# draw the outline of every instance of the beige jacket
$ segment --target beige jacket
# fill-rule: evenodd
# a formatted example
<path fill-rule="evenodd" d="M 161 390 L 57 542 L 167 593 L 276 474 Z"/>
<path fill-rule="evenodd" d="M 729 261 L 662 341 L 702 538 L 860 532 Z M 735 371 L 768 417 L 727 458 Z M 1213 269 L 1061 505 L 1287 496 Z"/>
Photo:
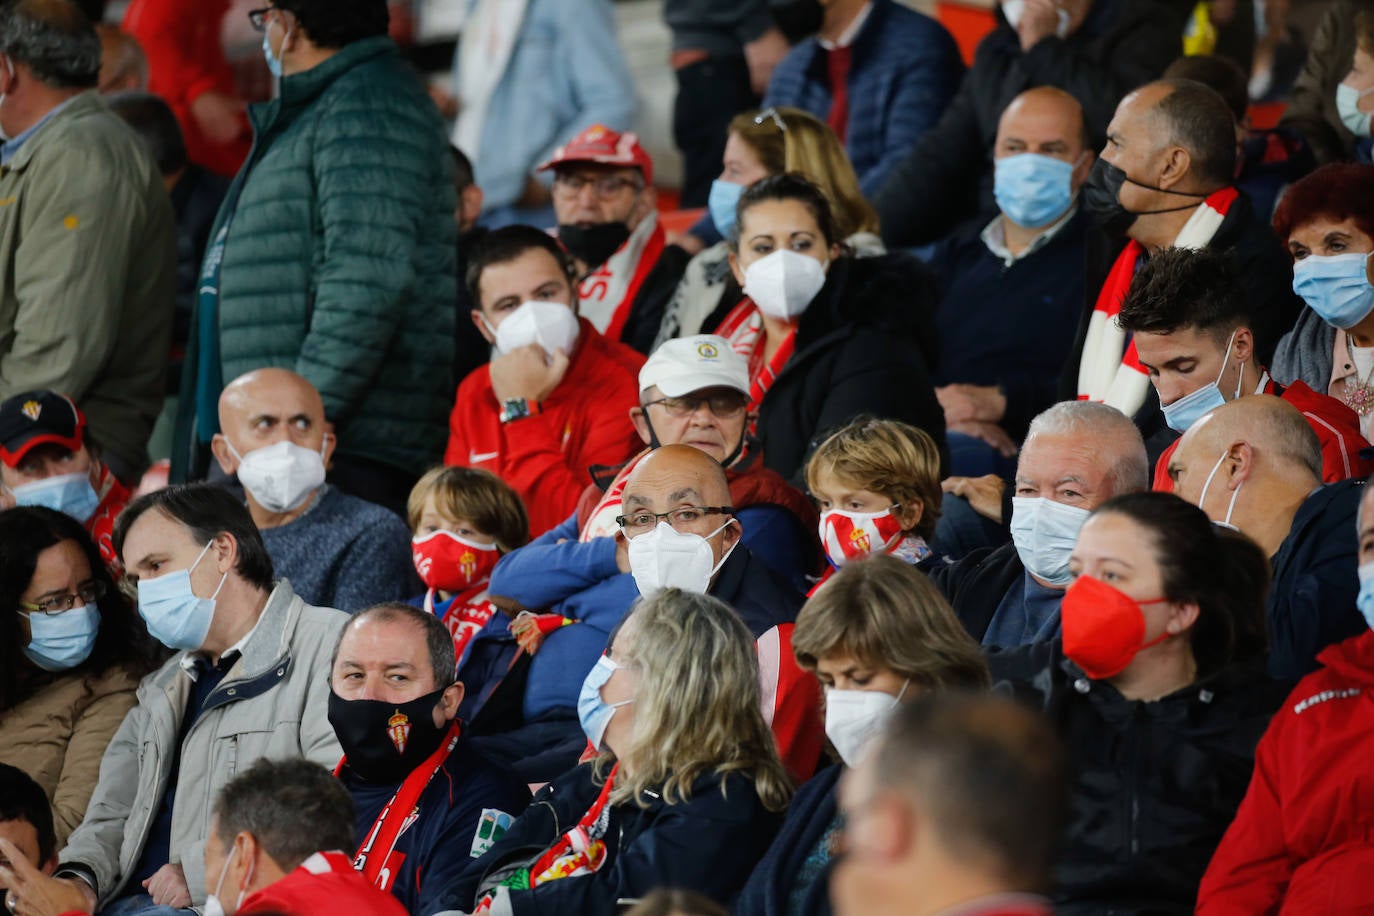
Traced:
<path fill-rule="evenodd" d="M 208 696 L 202 714 L 182 739 L 178 784 L 172 812 L 170 858 L 183 868 L 194 904 L 203 905 L 206 895 L 203 852 L 215 800 L 221 788 L 258 759 L 304 757 L 332 768 L 343 754 L 327 718 L 328 676 L 333 647 L 348 618 L 342 611 L 306 605 L 283 579 L 275 587 L 259 621 L 234 665 Z M 121 895 L 142 890 L 125 886 L 138 862 L 168 783 L 193 679 L 180 663 L 187 655 L 181 651 L 139 685 L 138 702 L 116 734 L 101 763 L 99 780 L 84 819 L 59 855 L 60 871 L 70 865 L 93 881 L 102 908 Z"/>
<path fill-rule="evenodd" d="M 97 780 L 102 755 L 134 703 L 138 679 L 123 667 L 117 666 L 100 674 L 62 676 L 6 712 L 0 713 L 0 763 L 10 764 L 26 772 L 42 787 L 53 807 L 57 848 L 61 848 L 72 831 L 80 824 Z"/>
<path fill-rule="evenodd" d="M 169 196 L 145 144 L 92 92 L 77 95 L 25 140 L 8 164 L 0 167 L 0 400 L 26 390 L 47 388 L 72 396 L 85 413 L 91 430 L 120 470 L 138 472 L 147 463 L 146 442 L 163 403 L 175 287 L 175 221 Z"/>

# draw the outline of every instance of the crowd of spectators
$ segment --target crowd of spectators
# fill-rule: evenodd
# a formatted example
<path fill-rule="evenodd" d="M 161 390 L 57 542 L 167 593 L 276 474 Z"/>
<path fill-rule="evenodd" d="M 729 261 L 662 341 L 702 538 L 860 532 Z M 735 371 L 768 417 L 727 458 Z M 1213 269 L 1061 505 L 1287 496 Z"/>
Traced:
<path fill-rule="evenodd" d="M 612 0 L 461 0 L 457 40 L 436 57 L 412 46 L 411 4 L 394 0 L 143 0 L 0 0 L 0 902 L 15 916 L 733 914 L 744 916 L 1367 913 L 1374 799 L 1363 762 L 1374 746 L 1374 355 L 1374 0 L 1313 0 L 1306 31 L 1285 0 L 995 0 L 974 43 L 906 0 L 663 0 L 680 171 L 654 158 Z M 232 22 L 260 36 L 261 99 L 225 40 Z"/>

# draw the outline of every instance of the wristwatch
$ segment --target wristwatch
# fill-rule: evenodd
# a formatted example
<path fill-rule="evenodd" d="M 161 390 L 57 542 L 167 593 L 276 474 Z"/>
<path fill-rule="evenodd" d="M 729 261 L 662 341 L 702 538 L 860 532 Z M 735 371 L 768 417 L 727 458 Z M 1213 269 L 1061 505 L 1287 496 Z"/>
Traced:
<path fill-rule="evenodd" d="M 539 402 L 524 398 L 513 398 L 504 400 L 499 416 L 500 423 L 505 424 L 539 414 L 542 410 Z"/>

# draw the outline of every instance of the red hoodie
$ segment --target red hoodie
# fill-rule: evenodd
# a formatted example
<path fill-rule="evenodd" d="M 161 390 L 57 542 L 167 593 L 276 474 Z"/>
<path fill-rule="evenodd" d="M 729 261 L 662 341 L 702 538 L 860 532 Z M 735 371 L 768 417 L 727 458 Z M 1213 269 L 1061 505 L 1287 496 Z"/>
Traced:
<path fill-rule="evenodd" d="M 1322 483 L 1331 483 L 1356 477 L 1363 478 L 1374 472 L 1374 461 L 1360 457 L 1360 451 L 1370 446 L 1360 432 L 1359 417 L 1349 407 L 1332 397 L 1315 391 L 1299 380 L 1285 387 L 1278 386 L 1271 378 L 1265 387 L 1263 394 L 1276 394 L 1299 410 L 1317 435 L 1321 445 L 1323 460 Z M 1177 439 L 1160 456 L 1156 464 L 1152 489 L 1161 492 L 1173 492 L 1173 483 L 1168 474 L 1168 463 L 1178 444 Z"/>
<path fill-rule="evenodd" d="M 502 424 L 499 418 L 501 407 L 491 387 L 489 365 L 474 370 L 460 385 L 450 420 L 450 433 L 444 464 L 477 467 L 493 472 L 519 493 L 528 511 L 532 538 L 562 523 L 574 510 L 582 493 L 592 481 L 588 468 L 594 465 L 614 465 L 624 461 L 642 447 L 629 417 L 629 409 L 638 405 L 638 372 L 645 358 L 623 344 L 607 340 L 585 319 L 580 319 L 581 334 L 565 377 L 534 416 Z"/>
<path fill-rule="evenodd" d="M 1274 718 L 1258 746 L 1253 777 L 1236 817 L 1218 848 L 1201 883 L 1196 913 L 1200 916 L 1256 916 L 1260 914 L 1367 914 L 1374 910 L 1374 722 L 1374 631 L 1368 631 L 1322 650 L 1317 659 L 1325 666 L 1303 679 Z"/>
<path fill-rule="evenodd" d="M 255 913 L 280 913 L 289 916 L 319 916 L 323 914 L 368 914 L 372 916 L 408 916 L 406 910 L 391 894 L 375 888 L 355 869 L 347 856 L 338 852 L 320 852 L 312 855 L 290 874 L 247 897 L 236 911 L 244 916 Z"/>
<path fill-rule="evenodd" d="M 136 39 L 146 56 L 149 66 L 149 90 L 168 103 L 181 127 L 189 160 L 225 176 L 233 176 L 243 163 L 250 149 L 252 137 L 246 113 L 240 117 L 241 128 L 237 137 L 227 143 L 215 143 L 204 136 L 191 112 L 191 104 L 208 90 L 236 97 L 234 78 L 223 48 L 221 29 L 231 0 L 132 0 L 127 7 L 121 28 Z"/>

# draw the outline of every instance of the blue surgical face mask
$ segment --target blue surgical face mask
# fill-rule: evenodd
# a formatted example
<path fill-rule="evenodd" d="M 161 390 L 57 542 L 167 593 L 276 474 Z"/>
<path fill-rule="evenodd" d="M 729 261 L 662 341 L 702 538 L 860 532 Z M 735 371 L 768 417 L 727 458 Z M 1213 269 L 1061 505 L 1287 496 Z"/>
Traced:
<path fill-rule="evenodd" d="M 1369 138 L 1371 134 L 1371 113 L 1359 111 L 1358 104 L 1362 98 L 1374 91 L 1374 87 L 1361 90 L 1341 83 L 1336 90 L 1335 101 L 1338 112 L 1343 124 L 1359 139 Z"/>
<path fill-rule="evenodd" d="M 50 477 L 9 488 L 18 506 L 38 506 L 61 512 L 78 521 L 84 523 L 94 515 L 99 503 L 99 497 L 90 482 L 88 471 Z"/>
<path fill-rule="evenodd" d="M 1161 405 L 1167 424 L 1170 428 L 1180 433 L 1186 432 L 1195 422 L 1214 408 L 1224 405 L 1226 401 L 1219 388 L 1219 382 L 1225 370 L 1234 341 L 1234 330 L 1228 343 L 1220 370 L 1216 379 L 1193 392 L 1166 405 Z M 1243 370 L 1238 379 L 1233 399 L 1240 397 L 1243 374 Z"/>
<path fill-rule="evenodd" d="M 721 236 L 728 239 L 735 226 L 736 220 L 737 203 L 746 186 L 716 178 L 712 183 L 708 197 L 708 208 L 714 225 Z"/>
<path fill-rule="evenodd" d="M 1374 561 L 1360 565 L 1357 570 L 1360 586 L 1357 596 L 1357 606 L 1370 628 L 1374 630 Z"/>
<path fill-rule="evenodd" d="M 1374 289 L 1368 281 L 1367 262 L 1371 254 L 1359 252 L 1328 256 L 1310 255 L 1294 264 L 1293 290 L 1312 310 L 1328 324 L 1341 329 L 1351 329 L 1374 310 Z"/>
<path fill-rule="evenodd" d="M 100 615 L 96 605 L 92 603 L 54 614 L 38 612 L 24 612 L 28 620 L 31 636 L 29 644 L 22 649 L 26 657 L 38 667 L 49 672 L 65 671 L 80 665 L 89 657 L 95 645 L 100 623 Z"/>
<path fill-rule="evenodd" d="M 214 616 L 215 600 L 227 577 L 227 572 L 222 578 L 214 593 L 208 598 L 200 598 L 192 590 L 190 575 L 209 550 L 211 540 L 188 569 L 165 574 L 153 579 L 140 579 L 137 584 L 139 611 L 147 623 L 149 633 L 171 649 L 191 651 L 201 648 L 207 636 Z"/>
<path fill-rule="evenodd" d="M 633 702 L 632 699 L 609 705 L 601 696 L 601 689 L 615 671 L 623 667 L 603 654 L 584 680 L 577 704 L 579 721 L 586 737 L 597 751 L 606 750 L 603 743 L 605 733 L 617 709 Z"/>
<path fill-rule="evenodd" d="M 1014 497 L 1012 519 L 1010 527 L 1014 546 L 1023 565 L 1031 574 L 1051 585 L 1067 585 L 1071 578 L 1069 567 L 1070 556 L 1082 526 L 1089 516 L 1089 510 L 1040 497 Z"/>
<path fill-rule="evenodd" d="M 264 30 L 262 46 L 265 59 L 269 70 L 273 76 L 279 79 L 283 76 L 283 65 L 281 57 L 273 53 L 270 44 L 270 23 Z M 283 49 L 290 32 L 287 28 L 282 40 Z"/>
<path fill-rule="evenodd" d="M 1013 223 L 1026 228 L 1036 228 L 1048 225 L 1063 215 L 1072 204 L 1073 194 L 1071 182 L 1074 165 L 1056 158 L 1030 153 L 1024 153 L 1000 158 L 995 161 L 994 195 L 999 208 Z"/>

